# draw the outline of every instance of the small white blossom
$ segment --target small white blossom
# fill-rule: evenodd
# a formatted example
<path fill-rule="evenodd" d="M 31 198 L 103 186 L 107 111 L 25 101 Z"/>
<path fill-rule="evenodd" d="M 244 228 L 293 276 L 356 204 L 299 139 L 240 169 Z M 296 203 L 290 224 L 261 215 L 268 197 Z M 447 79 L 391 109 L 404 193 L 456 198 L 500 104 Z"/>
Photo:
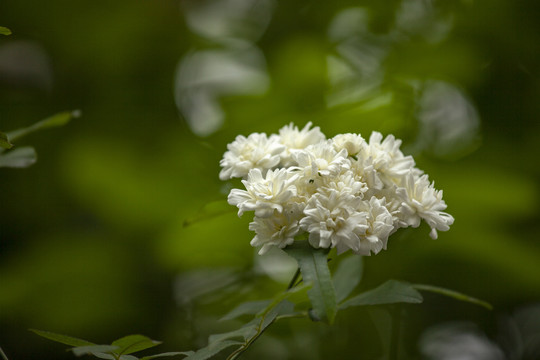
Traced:
<path fill-rule="evenodd" d="M 360 238 L 360 250 L 354 250 L 357 254 L 364 255 L 370 255 L 372 251 L 375 255 L 376 254 L 387 247 L 388 238 L 394 230 L 393 218 L 391 214 L 385 206 L 385 199 L 378 199 L 374 196 L 368 201 L 363 201 L 359 209 L 363 211 L 367 214 L 366 218 L 368 227 L 365 234 Z M 338 246 L 338 253 L 340 252 L 340 248 Z"/>
<path fill-rule="evenodd" d="M 233 178 L 245 178 L 249 171 L 256 168 L 264 171 L 273 168 L 279 164 L 280 160 L 280 154 L 285 150 L 285 146 L 279 142 L 278 136 L 274 135 L 268 137 L 263 133 L 254 133 L 246 137 L 240 135 L 236 137 L 235 141 L 227 145 L 228 150 L 220 162 L 222 169 L 219 176 L 221 180 L 227 180 Z"/>
<path fill-rule="evenodd" d="M 281 161 L 283 166 L 289 166 L 293 164 L 292 153 L 296 150 L 301 150 L 311 145 L 319 143 L 326 139 L 325 135 L 321 132 L 319 127 L 315 127 L 311 129 L 312 123 L 309 121 L 301 131 L 291 123 L 289 125 L 285 126 L 279 130 L 279 134 L 280 142 L 286 147 L 285 151 L 281 154 Z"/>
<path fill-rule="evenodd" d="M 408 197 L 408 201 L 402 204 L 401 211 L 404 219 L 410 227 L 419 227 L 421 219 L 425 220 L 432 230 L 429 235 L 434 239 L 438 237 L 437 230 L 444 231 L 449 230 L 449 226 L 453 224 L 454 218 L 449 214 L 443 211 L 447 206 L 442 197 L 442 191 L 437 191 L 429 181 L 427 175 L 416 177 L 411 170 L 405 178 L 405 189 Z"/>
<path fill-rule="evenodd" d="M 258 252 L 260 256 L 268 251 L 273 245 L 282 248 L 293 243 L 295 236 L 300 232 L 299 219 L 301 218 L 303 206 L 297 203 L 293 203 L 285 209 L 282 213 L 275 212 L 272 217 L 263 218 L 255 217 L 253 222 L 249 223 L 249 230 L 254 231 L 256 234 L 250 243 L 254 247 L 262 246 Z"/>
<path fill-rule="evenodd" d="M 269 170 L 264 178 L 260 169 L 254 168 L 248 174 L 248 180 L 241 180 L 247 190 L 232 189 L 228 197 L 229 204 L 239 207 L 238 215 L 240 216 L 246 211 L 255 211 L 255 216 L 264 218 L 272 216 L 275 209 L 279 212 L 283 212 L 283 207 L 292 197 L 296 196 L 296 187 L 294 183 L 298 176 L 292 174 L 286 169 Z"/>
<path fill-rule="evenodd" d="M 348 133 L 346 134 L 338 134 L 332 139 L 334 147 L 338 152 L 343 149 L 347 150 L 348 156 L 356 156 L 359 152 L 364 151 L 367 146 L 368 146 L 365 140 L 361 136 L 357 134 Z"/>
<path fill-rule="evenodd" d="M 369 146 L 363 149 L 367 150 L 360 155 L 365 159 L 370 158 L 374 168 L 379 174 L 382 181 L 389 185 L 393 183 L 399 182 L 402 177 L 408 173 L 411 168 L 414 168 L 415 164 L 414 159 L 410 156 L 406 156 L 400 151 L 401 140 L 395 139 L 394 135 L 389 135 L 383 140 L 382 134 L 378 132 L 373 132 L 369 139 Z"/>
<path fill-rule="evenodd" d="M 305 217 L 300 220 L 301 227 L 309 233 L 309 241 L 312 246 L 316 248 L 324 248 L 335 247 L 339 244 L 343 248 L 349 248 L 359 252 L 360 248 L 360 237 L 363 236 L 368 228 L 366 213 L 360 212 L 356 210 L 362 200 L 358 197 L 350 196 L 340 196 L 339 192 L 331 189 L 328 196 L 318 193 L 314 195 L 308 202 L 304 211 Z"/>
<path fill-rule="evenodd" d="M 339 174 L 342 170 L 350 168 L 350 162 L 347 157 L 347 153 L 344 149 L 338 152 L 334 148 L 330 140 L 309 146 L 304 150 L 297 151 L 293 153 L 293 158 L 298 168 L 302 170 L 304 177 L 311 179 L 315 179 L 320 176 L 334 176 Z"/>

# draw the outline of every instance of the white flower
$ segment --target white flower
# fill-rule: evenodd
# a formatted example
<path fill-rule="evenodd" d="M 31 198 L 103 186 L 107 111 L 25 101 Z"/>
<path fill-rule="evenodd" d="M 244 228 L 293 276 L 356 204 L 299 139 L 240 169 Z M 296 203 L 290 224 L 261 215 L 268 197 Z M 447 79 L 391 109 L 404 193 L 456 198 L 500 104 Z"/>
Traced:
<path fill-rule="evenodd" d="M 275 212 L 272 217 L 263 218 L 255 217 L 253 222 L 249 223 L 249 229 L 256 233 L 250 244 L 255 247 L 263 245 L 258 253 L 262 255 L 268 251 L 273 245 L 282 248 L 293 243 L 295 236 L 300 232 L 299 221 L 302 215 L 303 204 L 293 203 L 284 209 L 282 213 Z"/>
<path fill-rule="evenodd" d="M 291 123 L 289 125 L 285 126 L 279 130 L 279 137 L 282 144 L 286 146 L 286 150 L 281 155 L 281 161 L 283 166 L 289 166 L 293 164 L 292 153 L 297 150 L 305 149 L 307 146 L 319 143 L 326 139 L 325 135 L 321 132 L 319 127 L 315 127 L 311 129 L 312 123 L 309 121 L 301 131 Z"/>
<path fill-rule="evenodd" d="M 442 211 L 446 209 L 447 205 L 442 198 L 442 191 L 438 191 L 434 188 L 434 184 L 430 184 L 427 175 L 416 177 L 412 171 L 406 175 L 404 185 L 408 197 L 408 201 L 402 204 L 401 211 L 403 220 L 411 227 L 419 227 L 421 219 L 424 219 L 431 228 L 430 236 L 435 240 L 437 237 L 437 230 L 441 231 L 445 231 L 449 230 L 449 226 L 453 224 L 454 218 L 449 214 Z"/>
<path fill-rule="evenodd" d="M 314 195 L 308 202 L 304 211 L 305 217 L 299 221 L 302 229 L 309 232 L 309 241 L 312 246 L 316 248 L 321 248 L 336 247 L 339 243 L 340 248 L 349 248 L 359 252 L 360 248 L 360 237 L 363 236 L 368 228 L 366 213 L 359 212 L 355 210 L 359 205 L 361 198 L 352 196 L 340 196 L 339 192 L 331 189 L 328 196 L 318 193 Z"/>
<path fill-rule="evenodd" d="M 228 197 L 229 204 L 239 207 L 238 215 L 240 216 L 246 211 L 255 211 L 255 216 L 263 218 L 272 216 L 275 210 L 280 213 L 283 211 L 283 206 L 288 203 L 290 199 L 296 196 L 297 191 L 294 183 L 298 176 L 292 174 L 286 169 L 269 170 L 264 178 L 260 169 L 254 168 L 248 174 L 248 180 L 241 180 L 247 190 L 232 189 Z"/>
<path fill-rule="evenodd" d="M 302 170 L 304 177 L 315 180 L 319 176 L 337 175 L 343 170 L 350 169 L 350 162 L 347 157 L 347 151 L 344 149 L 338 152 L 333 147 L 331 140 L 323 142 L 317 144 L 308 146 L 305 150 L 300 150 L 293 153 L 293 158 L 296 163 L 298 168 Z"/>
<path fill-rule="evenodd" d="M 374 168 L 380 175 L 382 181 L 390 185 L 399 182 L 401 178 L 407 174 L 411 168 L 414 168 L 415 164 L 414 159 L 410 156 L 406 156 L 400 151 L 401 140 L 397 139 L 392 135 L 388 135 L 384 140 L 382 134 L 378 132 L 373 132 L 370 137 L 369 141 L 369 145 L 361 155 L 365 159 L 370 158 Z"/>
<path fill-rule="evenodd" d="M 363 198 L 363 194 L 368 190 L 366 183 L 359 181 L 357 176 L 350 170 L 347 170 L 334 177 L 324 177 L 319 186 L 317 192 L 328 196 L 330 190 L 335 190 L 339 192 L 340 196 L 344 196 L 348 195 L 357 196 Z"/>
<path fill-rule="evenodd" d="M 285 146 L 279 142 L 279 138 L 276 134 L 269 137 L 263 133 L 253 133 L 246 138 L 241 135 L 237 136 L 234 142 L 227 145 L 228 150 L 220 162 L 222 169 L 219 175 L 221 180 L 225 180 L 233 178 L 245 178 L 249 171 L 256 168 L 264 171 L 273 168 L 279 164 L 280 160 L 280 154 L 285 150 Z"/>
<path fill-rule="evenodd" d="M 293 243 L 295 236 L 308 232 L 308 242 L 315 248 L 336 248 L 339 254 L 349 250 L 361 255 L 376 254 L 387 247 L 389 237 L 400 228 L 418 227 L 423 219 L 431 228 L 430 236 L 437 239 L 437 231 L 447 231 L 455 219 L 443 210 L 447 209 L 441 193 L 416 166 L 412 156 L 405 156 L 400 149 L 401 141 L 389 134 L 385 139 L 379 132 L 372 132 L 368 143 L 358 134 L 340 134 L 327 141 L 318 127 L 312 129 L 309 123 L 301 130 L 291 124 L 280 129 L 279 135 L 252 134 L 247 137 L 239 136 L 230 144 L 220 164 L 223 168 L 219 178 L 242 177 L 245 189 L 232 189 L 228 197 L 229 204 L 237 206 L 239 216 L 248 211 L 254 211 L 254 218 L 248 228 L 256 233 L 250 245 L 260 247 L 259 254 L 263 254 L 273 246 L 283 248 Z"/>
<path fill-rule="evenodd" d="M 375 255 L 383 249 L 386 249 L 388 238 L 394 230 L 393 219 L 392 215 L 385 206 L 385 199 L 378 199 L 375 197 L 371 197 L 369 201 L 363 201 L 358 209 L 366 213 L 367 224 L 368 226 L 364 235 L 360 237 L 360 247 L 357 251 L 353 249 L 357 254 L 369 256 L 372 251 Z M 338 244 L 338 254 L 349 249 L 341 249 Z"/>
<path fill-rule="evenodd" d="M 367 144 L 363 138 L 357 134 L 347 133 L 345 134 L 339 134 L 335 136 L 332 140 L 335 148 L 338 152 L 343 149 L 347 150 L 348 156 L 355 156 L 361 151 L 367 147 Z"/>

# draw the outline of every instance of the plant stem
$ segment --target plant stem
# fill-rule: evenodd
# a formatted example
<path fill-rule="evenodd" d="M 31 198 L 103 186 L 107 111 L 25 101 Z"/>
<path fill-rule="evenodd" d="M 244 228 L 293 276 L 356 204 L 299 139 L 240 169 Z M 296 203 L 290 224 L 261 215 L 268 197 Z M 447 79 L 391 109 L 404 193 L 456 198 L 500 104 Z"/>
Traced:
<path fill-rule="evenodd" d="M 8 360 L 7 356 L 6 355 L 3 351 L 1 347 L 0 348 L 0 355 L 1 355 L 3 360 Z"/>
<path fill-rule="evenodd" d="M 287 288 L 287 290 L 289 290 L 293 288 L 301 273 L 300 268 L 297 268 L 297 269 Z"/>

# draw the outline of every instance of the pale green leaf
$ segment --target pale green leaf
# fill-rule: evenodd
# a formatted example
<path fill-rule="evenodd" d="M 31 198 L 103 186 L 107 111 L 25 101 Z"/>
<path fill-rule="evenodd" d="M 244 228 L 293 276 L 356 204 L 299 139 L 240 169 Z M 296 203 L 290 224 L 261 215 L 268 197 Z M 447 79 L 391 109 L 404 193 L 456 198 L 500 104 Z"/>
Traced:
<path fill-rule="evenodd" d="M 224 333 L 212 335 L 208 339 L 208 344 L 216 343 L 231 339 L 238 338 L 243 338 L 244 340 L 248 339 L 257 333 L 257 327 L 260 321 L 259 319 L 255 319 L 238 329 Z"/>
<path fill-rule="evenodd" d="M 415 284 L 411 286 L 417 290 L 423 291 L 427 291 L 450 297 L 458 300 L 468 302 L 484 307 L 489 310 L 492 310 L 493 308 L 491 304 L 487 302 L 467 295 L 456 291 L 440 287 L 430 285 L 420 284 Z"/>
<path fill-rule="evenodd" d="M 129 354 L 147 349 L 161 344 L 161 342 L 152 340 L 146 336 L 140 335 L 129 335 L 114 341 L 111 345 L 117 347 L 118 349 L 116 353 L 121 355 L 124 354 Z"/>
<path fill-rule="evenodd" d="M 333 281 L 336 294 L 336 301 L 339 303 L 346 299 L 360 282 L 362 277 L 363 267 L 363 258 L 357 255 L 353 255 L 341 260 L 333 276 Z"/>
<path fill-rule="evenodd" d="M 210 358 L 216 354 L 220 352 L 229 347 L 243 344 L 243 342 L 232 340 L 227 340 L 222 342 L 212 343 L 205 347 L 200 349 L 188 357 L 184 358 L 184 360 L 205 360 Z"/>
<path fill-rule="evenodd" d="M 245 302 L 240 304 L 220 319 L 220 321 L 230 320 L 235 319 L 243 315 L 254 315 L 258 313 L 263 309 L 267 307 L 271 302 L 271 300 L 261 300 L 259 301 L 255 301 Z"/>
<path fill-rule="evenodd" d="M 297 260 L 302 274 L 303 280 L 312 284 L 312 288 L 308 291 L 308 295 L 313 307 L 313 311 L 318 318 L 333 323 L 337 312 L 337 305 L 334 287 L 327 262 L 327 251 L 324 249 L 316 249 L 310 246 L 307 241 L 298 241 L 284 249 L 288 254 Z"/>
<path fill-rule="evenodd" d="M 85 345 L 87 346 L 83 346 L 75 347 L 71 349 L 73 353 L 77 356 L 87 355 L 104 354 L 110 354 L 114 352 L 118 349 L 116 346 L 108 345 Z"/>
<path fill-rule="evenodd" d="M 29 330 L 40 336 L 66 345 L 78 347 L 83 346 L 91 346 L 95 345 L 95 344 L 85 340 L 80 339 L 65 335 L 54 333 L 52 332 L 33 329 Z"/>
<path fill-rule="evenodd" d="M 377 305 L 399 303 L 421 303 L 423 299 L 420 293 L 410 284 L 395 280 L 389 280 L 378 287 L 374 289 L 367 291 L 347 300 L 340 305 L 340 309 L 344 309 L 353 306 Z"/>
<path fill-rule="evenodd" d="M 0 167 L 23 168 L 30 166 L 36 162 L 37 156 L 34 148 L 30 147 L 20 147 L 22 148 L 17 148 L 8 152 L 0 154 Z"/>
<path fill-rule="evenodd" d="M 76 110 L 74 111 L 68 111 L 59 113 L 49 117 L 32 125 L 28 127 L 15 130 L 8 133 L 9 138 L 13 141 L 29 134 L 36 131 L 52 127 L 62 126 L 68 123 L 71 119 L 76 118 L 80 116 L 80 110 Z"/>
<path fill-rule="evenodd" d="M 1 132 L 0 133 L 0 148 L 7 149 L 9 149 L 13 147 L 13 145 L 9 140 L 8 136 L 5 133 Z"/>
<path fill-rule="evenodd" d="M 5 27 L 0 26 L 0 34 L 3 35 L 11 35 L 11 33 L 12 33 L 10 29 Z"/>
<path fill-rule="evenodd" d="M 140 358 L 140 360 L 149 360 L 162 357 L 171 357 L 181 355 L 188 356 L 194 354 L 194 352 L 192 351 L 189 351 L 185 352 L 169 352 L 158 354 L 147 356 Z"/>

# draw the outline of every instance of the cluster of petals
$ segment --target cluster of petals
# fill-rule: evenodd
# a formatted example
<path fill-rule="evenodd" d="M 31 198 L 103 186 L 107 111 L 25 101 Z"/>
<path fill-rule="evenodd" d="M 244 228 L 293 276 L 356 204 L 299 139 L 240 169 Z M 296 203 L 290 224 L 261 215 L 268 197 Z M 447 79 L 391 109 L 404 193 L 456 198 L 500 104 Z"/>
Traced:
<path fill-rule="evenodd" d="M 292 123 L 280 129 L 279 134 L 254 133 L 246 137 L 240 135 L 230 144 L 220 163 L 221 167 L 220 178 L 224 180 L 241 177 L 244 189 L 232 189 L 228 197 L 229 204 L 237 206 L 239 217 L 245 212 L 254 211 L 254 217 L 248 228 L 256 233 L 250 245 L 260 247 L 259 254 L 263 254 L 274 246 L 283 248 L 293 243 L 299 235 L 306 235 L 309 242 L 314 248 L 336 248 L 339 253 L 350 250 L 357 254 L 364 255 L 376 254 L 387 247 L 388 238 L 401 227 L 418 227 L 423 219 L 431 229 L 430 236 L 437 239 L 437 231 L 447 231 L 454 221 L 453 217 L 444 211 L 447 207 L 442 197 L 442 191 L 436 190 L 426 174 L 417 168 L 413 157 L 404 155 L 400 149 L 401 141 L 390 134 L 385 138 L 379 132 L 373 132 L 367 142 L 360 134 L 341 134 L 329 139 L 316 127 L 309 123 L 301 130 Z"/>

